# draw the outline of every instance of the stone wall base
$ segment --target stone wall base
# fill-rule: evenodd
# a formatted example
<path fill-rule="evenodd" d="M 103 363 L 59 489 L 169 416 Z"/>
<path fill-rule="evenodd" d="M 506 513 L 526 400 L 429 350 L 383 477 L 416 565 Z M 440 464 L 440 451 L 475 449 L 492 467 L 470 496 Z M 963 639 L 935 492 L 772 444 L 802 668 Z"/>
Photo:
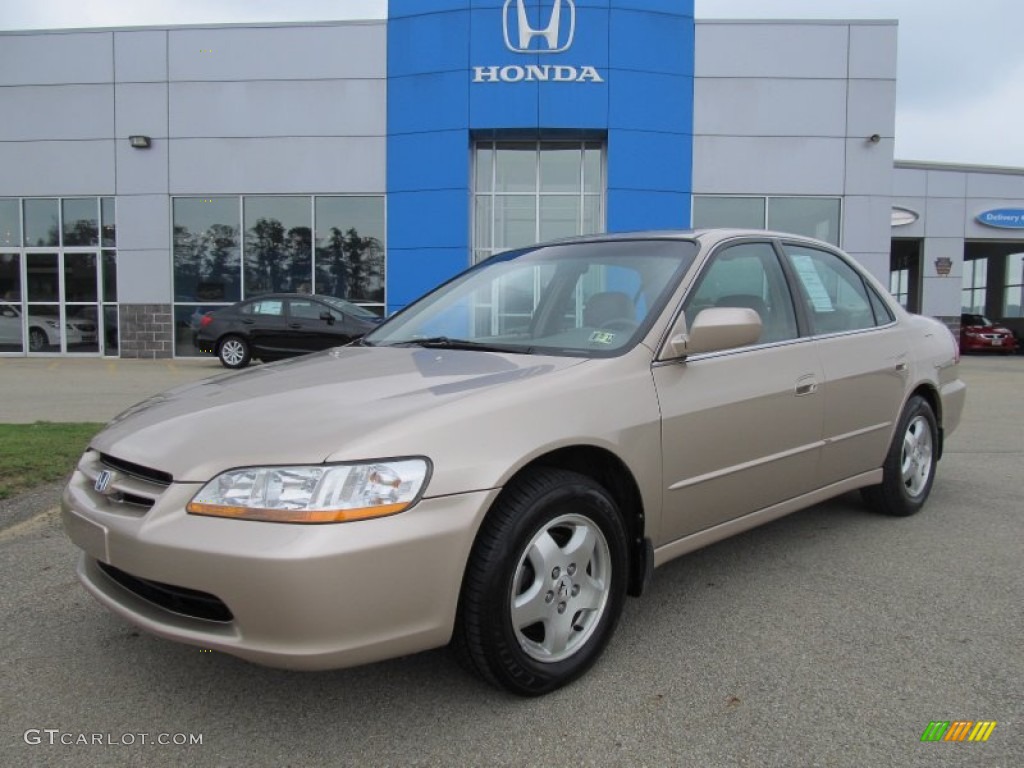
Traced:
<path fill-rule="evenodd" d="M 119 352 L 121 358 L 150 359 L 171 358 L 173 354 L 173 309 L 171 304 L 121 304 L 119 312 Z"/>

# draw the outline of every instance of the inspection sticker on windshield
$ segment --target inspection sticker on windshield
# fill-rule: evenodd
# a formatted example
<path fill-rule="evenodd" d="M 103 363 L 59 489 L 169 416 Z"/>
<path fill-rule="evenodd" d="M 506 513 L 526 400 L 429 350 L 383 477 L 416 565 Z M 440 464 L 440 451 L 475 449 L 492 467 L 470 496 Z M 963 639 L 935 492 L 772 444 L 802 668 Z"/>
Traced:
<path fill-rule="evenodd" d="M 614 341 L 616 334 L 614 333 L 603 331 L 594 331 L 589 338 L 590 343 L 605 344 L 610 344 Z"/>

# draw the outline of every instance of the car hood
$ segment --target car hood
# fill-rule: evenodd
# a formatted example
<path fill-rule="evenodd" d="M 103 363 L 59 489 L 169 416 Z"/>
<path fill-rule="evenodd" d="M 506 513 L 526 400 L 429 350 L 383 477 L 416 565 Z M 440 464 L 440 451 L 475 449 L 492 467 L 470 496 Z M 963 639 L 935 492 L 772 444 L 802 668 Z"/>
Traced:
<path fill-rule="evenodd" d="M 429 431 L 444 424 L 444 410 L 469 398 L 507 397 L 510 388 L 534 387 L 540 377 L 548 377 L 587 361 L 580 358 L 508 354 L 444 349 L 343 347 L 295 359 L 219 376 L 173 389 L 144 401 L 117 416 L 92 442 L 92 448 L 125 461 L 170 473 L 177 482 L 204 482 L 227 468 L 246 465 L 319 463 L 329 460 L 357 460 L 429 452 Z M 421 423 L 429 412 L 429 424 Z"/>

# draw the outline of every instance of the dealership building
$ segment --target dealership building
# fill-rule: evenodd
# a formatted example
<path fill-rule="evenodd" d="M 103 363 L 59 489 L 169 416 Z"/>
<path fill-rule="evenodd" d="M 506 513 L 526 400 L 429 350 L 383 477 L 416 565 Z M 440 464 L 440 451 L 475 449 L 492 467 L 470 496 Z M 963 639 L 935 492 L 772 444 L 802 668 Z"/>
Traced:
<path fill-rule="evenodd" d="M 382 18 L 355 21 L 0 33 L 0 250 L 0 355 L 191 356 L 195 319 L 208 310 L 272 290 L 334 294 L 388 315 L 477 261 L 506 249 L 575 234 L 714 226 L 765 227 L 817 237 L 843 248 L 884 282 L 907 308 L 959 325 L 961 310 L 985 314 L 1024 331 L 1024 169 L 893 161 L 898 26 L 892 21 L 695 21 L 692 0 L 381 0 Z"/>

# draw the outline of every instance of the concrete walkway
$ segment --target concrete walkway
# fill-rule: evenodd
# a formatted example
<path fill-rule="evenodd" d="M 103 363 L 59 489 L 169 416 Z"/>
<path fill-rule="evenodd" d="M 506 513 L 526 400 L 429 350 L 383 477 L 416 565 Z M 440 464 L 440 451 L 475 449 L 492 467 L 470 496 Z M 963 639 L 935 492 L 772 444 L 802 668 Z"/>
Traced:
<path fill-rule="evenodd" d="M 105 422 L 133 404 L 151 395 L 182 384 L 227 372 L 215 358 L 164 360 L 133 360 L 86 358 L 0 358 L 0 423 L 32 423 L 36 421 L 65 422 Z"/>

